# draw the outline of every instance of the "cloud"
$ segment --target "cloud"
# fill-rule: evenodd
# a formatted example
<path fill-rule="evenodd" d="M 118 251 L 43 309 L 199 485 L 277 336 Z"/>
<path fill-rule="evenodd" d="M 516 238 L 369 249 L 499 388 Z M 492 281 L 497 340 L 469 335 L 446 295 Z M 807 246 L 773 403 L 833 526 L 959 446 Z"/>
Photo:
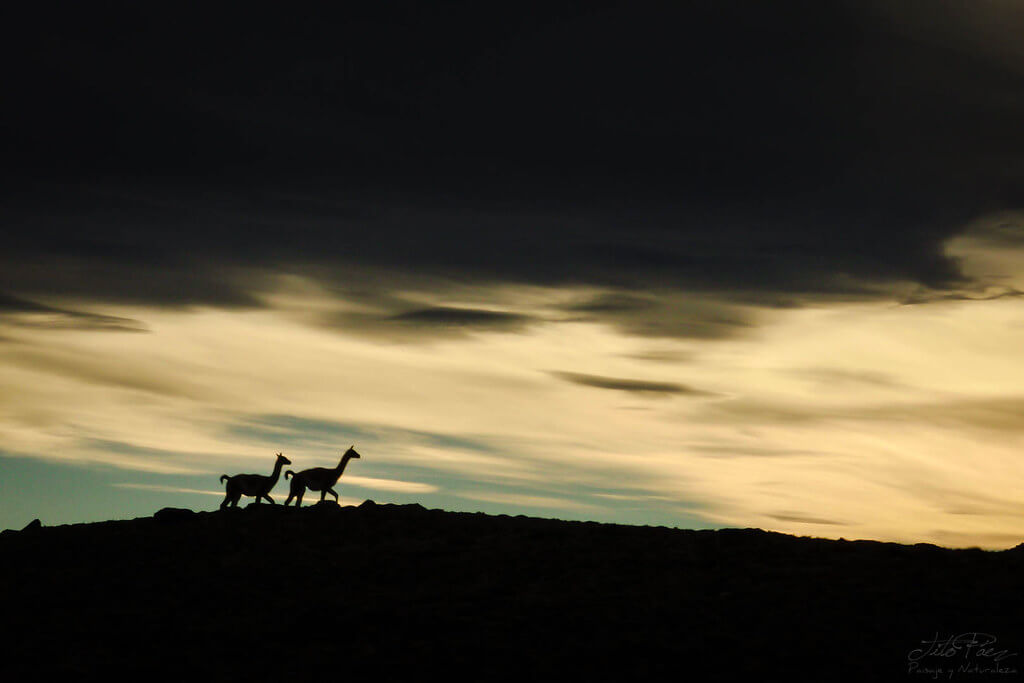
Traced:
<path fill-rule="evenodd" d="M 556 319 L 533 305 L 534 310 L 521 310 L 531 304 L 516 300 L 500 288 L 481 286 L 469 288 L 452 286 L 436 279 L 407 275 L 399 281 L 391 280 L 392 291 L 376 287 L 376 282 L 359 285 L 357 280 L 333 283 L 327 290 L 315 281 L 296 277 L 282 289 L 266 292 L 265 305 L 288 311 L 297 321 L 342 333 L 363 336 L 385 342 L 416 343 L 468 338 L 477 333 L 521 333 Z M 416 288 L 415 294 L 403 291 L 404 287 Z M 375 279 L 383 275 L 378 273 L 370 277 Z M 288 287 L 300 290 L 288 292 Z"/>
<path fill-rule="evenodd" d="M 433 485 L 424 483 L 407 481 L 350 475 L 345 477 L 346 484 L 375 490 L 392 491 L 404 493 L 434 493 L 440 489 Z"/>
<path fill-rule="evenodd" d="M 891 374 L 874 370 L 858 370 L 823 367 L 793 369 L 792 374 L 821 386 L 836 387 L 860 388 L 869 387 L 880 389 L 906 389 Z"/>
<path fill-rule="evenodd" d="M 593 512 L 596 508 L 591 505 L 567 498 L 519 493 L 483 492 L 461 492 L 458 496 L 470 500 L 520 507 L 583 511 Z"/>
<path fill-rule="evenodd" d="M 0 358 L 7 363 L 21 368 L 80 382 L 86 385 L 109 387 L 147 393 L 158 396 L 196 398 L 217 393 L 206 391 L 194 381 L 159 368 L 130 362 L 114 363 L 108 358 L 52 349 L 27 348 L 28 344 L 22 343 L 16 348 L 5 352 Z"/>
<path fill-rule="evenodd" d="M 705 294 L 758 307 L 826 298 L 890 299 L 897 284 L 913 283 L 942 294 L 970 282 L 945 246 L 979 215 L 1021 206 L 1017 129 L 1024 107 L 1014 96 L 1021 60 L 976 38 L 979 26 L 1018 26 L 1021 8 L 988 4 L 980 23 L 947 6 L 896 16 L 872 6 L 828 0 L 800 14 L 757 2 L 737 6 L 569 7 L 562 11 L 487 6 L 457 18 L 417 14 L 414 23 L 366 4 L 351 24 L 324 26 L 310 16 L 285 33 L 274 16 L 250 13 L 239 31 L 235 15 L 203 13 L 202 22 L 181 8 L 172 22 L 141 6 L 131 11 L 138 30 L 131 41 L 116 41 L 104 12 L 46 18 L 48 39 L 23 32 L 19 76 L 8 83 L 13 135 L 2 171 L 11 181 L 1 218 L 13 236 L 0 259 L 0 287 L 24 296 L 75 295 L 80 299 L 182 306 L 260 307 L 262 283 L 244 274 L 313 273 L 324 283 L 347 282 L 350 272 L 411 273 L 472 283 L 605 287 L 608 298 L 578 305 L 575 314 L 609 321 L 637 334 L 721 338 L 757 322 L 725 306 L 720 317 L 666 315 L 630 304 L 633 295 Z M 426 317 L 410 320 L 468 327 L 499 324 L 498 319 Z M 66 97 L 76 101 L 74 116 L 66 117 Z M 505 329 L 530 322 L 504 317 Z M 171 26 L 205 27 L 183 35 Z"/>
<path fill-rule="evenodd" d="M 542 318 L 536 316 L 497 310 L 466 307 L 442 306 L 433 306 L 424 308 L 408 309 L 393 313 L 384 311 L 377 313 L 341 312 L 320 314 L 316 319 L 317 324 L 349 334 L 363 335 L 386 342 L 418 343 L 449 339 L 465 338 L 472 333 L 488 332 L 499 333 L 521 333 L 533 326 L 545 322 Z M 401 309 L 405 307 L 400 303 L 391 303 Z"/>
<path fill-rule="evenodd" d="M 701 407 L 701 419 L 739 424 L 783 424 L 868 423 L 926 423 L 938 427 L 977 430 L 1000 433 L 1024 432 L 1024 396 L 997 396 L 989 398 L 953 398 L 942 400 L 872 402 L 859 405 L 824 405 L 817 403 L 772 402 L 749 399 L 730 399 L 706 404 Z"/>
<path fill-rule="evenodd" d="M 801 456 L 824 457 L 828 455 L 824 452 L 791 448 L 764 446 L 753 446 L 741 442 L 737 443 L 705 444 L 688 444 L 687 449 L 701 454 L 705 454 L 711 457 L 723 458 L 744 457 L 771 458 L 782 457 Z"/>
<path fill-rule="evenodd" d="M 722 339 L 740 336 L 749 333 L 754 327 L 759 314 L 752 307 L 732 302 L 725 297 L 708 294 L 698 296 L 670 291 L 648 292 L 612 290 L 592 295 L 555 307 L 564 314 L 563 321 L 599 322 L 610 325 L 629 335 L 648 337 L 708 339 Z"/>
<path fill-rule="evenodd" d="M 691 351 L 653 349 L 625 354 L 625 357 L 645 361 L 660 363 L 688 363 L 693 362 L 696 358 L 696 354 Z"/>
<path fill-rule="evenodd" d="M 649 310 L 657 306 L 657 299 L 632 293 L 616 292 L 606 292 L 582 301 L 575 302 L 564 306 L 564 310 L 572 312 L 604 314 L 602 313 L 631 313 Z"/>
<path fill-rule="evenodd" d="M 411 442 L 430 447 L 485 453 L 494 453 L 497 449 L 485 440 L 462 434 L 450 434 L 397 427 L 393 425 L 365 422 L 356 423 L 283 414 L 251 415 L 231 425 L 227 430 L 232 436 L 256 441 L 296 445 L 304 448 L 313 447 L 332 449 L 341 454 L 349 443 L 357 446 L 363 444 L 377 445 L 386 442 Z"/>
<path fill-rule="evenodd" d="M 963 291 L 951 292 L 937 292 L 919 289 L 906 297 L 899 303 L 903 305 L 915 305 L 939 302 L 956 301 L 988 301 L 1006 298 L 1016 298 L 1024 296 L 1024 292 L 1014 287 L 999 287 L 992 291 L 990 286 L 984 286 L 981 292 L 971 293 Z"/>
<path fill-rule="evenodd" d="M 549 374 L 565 381 L 583 386 L 642 394 L 667 395 L 671 394 L 701 397 L 714 396 L 714 393 L 693 388 L 680 383 L 607 377 L 581 373 L 558 371 L 550 371 Z"/>
<path fill-rule="evenodd" d="M 127 488 L 148 491 L 152 491 L 172 493 L 180 493 L 220 497 L 224 497 L 224 491 L 203 490 L 190 488 L 155 484 L 150 484 L 123 482 L 109 484 L 117 488 Z"/>
<path fill-rule="evenodd" d="M 934 529 L 929 532 L 929 536 L 933 538 L 940 543 L 946 544 L 952 547 L 980 547 L 1006 549 L 1014 547 L 1024 541 L 1024 534 L 1018 533 L 974 531 L 970 532 L 961 532 L 945 529 Z"/>
<path fill-rule="evenodd" d="M 65 253 L 39 253 L 31 249 L 16 253 L 10 253 L 0 277 L 0 287 L 31 298 L 86 301 L 108 304 L 140 305 L 171 308 L 213 306 L 224 308 L 254 308 L 263 305 L 260 296 L 265 283 L 263 278 L 250 278 L 254 271 L 236 258 L 228 258 L 218 263 L 198 261 L 181 253 L 173 263 L 148 264 L 124 257 L 114 249 L 107 253 L 93 254 L 88 251 L 77 251 L 73 245 L 61 245 L 67 248 Z M 163 238 L 160 226 L 152 226 L 153 249 L 160 250 Z M 50 240 L 60 243 L 63 239 L 62 226 L 57 225 Z"/>
<path fill-rule="evenodd" d="M 145 332 L 149 330 L 143 322 L 133 319 L 55 307 L 0 293 L 0 316 L 7 324 L 44 329 L 60 329 L 135 332 Z"/>
<path fill-rule="evenodd" d="M 811 516 L 807 516 L 793 513 L 777 513 L 767 515 L 769 518 L 781 521 L 798 523 L 803 524 L 827 525 L 834 526 L 846 526 L 848 523 L 828 519 Z"/>
<path fill-rule="evenodd" d="M 387 320 L 408 325 L 431 328 L 436 326 L 492 330 L 519 330 L 527 326 L 535 318 L 519 314 L 493 310 L 439 306 L 407 311 L 390 316 Z"/>

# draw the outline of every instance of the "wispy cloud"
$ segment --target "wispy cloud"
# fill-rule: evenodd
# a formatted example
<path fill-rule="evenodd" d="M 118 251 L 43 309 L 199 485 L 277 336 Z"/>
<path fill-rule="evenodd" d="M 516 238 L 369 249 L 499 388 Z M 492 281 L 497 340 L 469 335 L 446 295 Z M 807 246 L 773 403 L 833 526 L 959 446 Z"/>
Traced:
<path fill-rule="evenodd" d="M 595 506 L 570 499 L 539 495 L 492 492 L 459 492 L 458 496 L 465 499 L 491 503 L 496 503 L 523 508 L 534 508 L 559 509 L 581 511 L 593 511 L 598 510 Z"/>
<path fill-rule="evenodd" d="M 344 480 L 346 484 L 377 490 L 401 492 L 404 493 L 433 493 L 439 490 L 438 486 L 419 482 L 406 481 L 349 475 Z"/>
<path fill-rule="evenodd" d="M 596 388 L 635 393 L 660 395 L 671 394 L 694 396 L 714 396 L 714 393 L 701 390 L 679 383 L 663 381 L 644 380 L 610 377 L 563 371 L 550 371 L 550 375 L 574 384 Z"/>
<path fill-rule="evenodd" d="M 989 301 L 1007 298 L 1018 298 L 1024 296 L 1024 292 L 1014 287 L 997 287 L 993 292 L 991 287 L 986 286 L 980 291 L 959 291 L 955 292 L 931 291 L 924 289 L 919 289 L 901 300 L 901 305 L 917 305 L 941 302 L 972 301 Z"/>
<path fill-rule="evenodd" d="M 136 332 L 146 332 L 150 329 L 141 321 L 125 317 L 102 314 L 59 307 L 43 304 L 37 302 L 8 295 L 0 292 L 0 317 L 6 324 L 39 329 L 97 331 Z"/>
<path fill-rule="evenodd" d="M 474 329 L 493 329 L 508 330 L 521 329 L 534 320 L 532 316 L 503 311 L 486 309 L 439 306 L 406 311 L 391 316 L 387 319 L 393 322 L 424 327 L 458 327 Z"/>
<path fill-rule="evenodd" d="M 787 522 L 794 522 L 800 524 L 824 525 L 831 526 L 845 526 L 847 523 L 818 517 L 801 515 L 796 513 L 776 513 L 767 515 L 771 519 Z"/>
<path fill-rule="evenodd" d="M 224 491 L 203 490 L 165 485 L 137 483 L 123 482 L 109 484 L 117 488 L 123 488 L 170 493 L 180 493 L 198 495 L 214 496 L 224 498 Z"/>

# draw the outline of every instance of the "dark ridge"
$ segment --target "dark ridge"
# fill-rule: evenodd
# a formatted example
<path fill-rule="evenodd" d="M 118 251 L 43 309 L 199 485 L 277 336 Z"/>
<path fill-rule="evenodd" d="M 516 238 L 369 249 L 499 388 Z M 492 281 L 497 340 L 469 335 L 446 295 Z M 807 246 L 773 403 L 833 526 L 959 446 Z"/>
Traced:
<path fill-rule="evenodd" d="M 990 652 L 1007 651 L 1002 658 L 960 645 L 951 656 L 920 655 L 919 667 L 982 666 L 1019 669 L 1024 643 L 1023 545 L 1002 552 L 799 537 L 753 529 L 689 530 L 451 512 L 368 501 L 357 507 L 323 503 L 299 509 L 264 505 L 212 513 L 166 508 L 149 518 L 9 531 L 0 536 L 0 585 L 5 586 L 6 657 L 0 658 L 0 672 L 10 675 L 62 674 L 119 679 L 160 674 L 184 680 L 286 680 L 332 673 L 347 680 L 411 681 L 440 675 L 446 680 L 786 680 L 833 681 L 906 680 L 912 654 L 927 641 L 976 632 L 991 634 Z"/>

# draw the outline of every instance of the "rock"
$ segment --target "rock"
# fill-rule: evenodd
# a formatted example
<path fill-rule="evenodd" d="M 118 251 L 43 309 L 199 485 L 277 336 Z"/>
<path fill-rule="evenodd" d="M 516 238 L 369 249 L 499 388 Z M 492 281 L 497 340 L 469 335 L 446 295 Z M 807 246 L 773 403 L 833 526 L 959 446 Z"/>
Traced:
<path fill-rule="evenodd" d="M 195 514 L 192 510 L 181 508 L 165 507 L 156 512 L 153 516 L 156 521 L 163 522 L 177 522 L 189 519 Z"/>
<path fill-rule="evenodd" d="M 331 499 L 327 499 L 322 501 L 318 501 L 306 507 L 309 510 L 314 510 L 323 513 L 329 513 L 339 511 L 343 508 L 335 501 Z"/>
<path fill-rule="evenodd" d="M 403 518 L 414 518 L 427 513 L 426 508 L 418 503 L 401 505 L 395 504 L 387 504 L 376 507 L 386 509 L 391 513 Z"/>
<path fill-rule="evenodd" d="M 22 531 L 32 531 L 43 528 L 41 522 L 38 518 L 33 520 L 22 529 Z"/>

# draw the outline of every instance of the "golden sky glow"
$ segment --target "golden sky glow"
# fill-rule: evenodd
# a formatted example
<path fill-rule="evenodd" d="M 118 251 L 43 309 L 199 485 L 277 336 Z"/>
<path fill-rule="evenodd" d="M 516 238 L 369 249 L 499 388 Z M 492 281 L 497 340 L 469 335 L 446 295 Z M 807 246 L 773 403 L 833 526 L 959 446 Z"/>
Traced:
<path fill-rule="evenodd" d="M 482 304 L 541 320 L 523 329 L 383 340 L 372 331 L 332 329 L 309 323 L 310 312 L 350 307 L 296 276 L 267 295 L 272 307 L 255 311 L 92 306 L 93 312 L 144 322 L 146 333 L 39 326 L 31 313 L 8 313 L 0 355 L 0 440 L 12 456 L 115 466 L 124 487 L 161 487 L 159 475 L 207 474 L 211 493 L 221 472 L 267 470 L 271 453 L 282 449 L 299 467 L 331 463 L 338 456 L 318 442 L 294 441 L 297 430 L 279 418 L 338 426 L 338 435 L 372 433 L 375 441 L 356 444 L 365 455 L 342 480 L 349 487 L 422 496 L 449 495 L 469 508 L 484 500 L 511 511 L 612 519 L 629 513 L 668 523 L 673 509 L 712 526 L 755 526 L 798 534 L 1001 547 L 1018 543 L 1024 510 L 1005 483 L 1024 479 L 1024 462 L 1019 457 L 1024 426 L 1021 299 L 1011 295 L 970 302 L 959 297 L 908 306 L 895 300 L 756 310 L 759 326 L 725 339 L 676 339 L 627 335 L 617 329 L 553 314 L 562 302 L 584 294 L 570 289 L 475 290 L 473 302 L 453 297 L 430 303 L 454 307 Z M 969 236 L 949 246 L 972 268 L 1010 288 L 1019 284 L 1018 255 Z M 158 476 L 133 485 L 131 472 Z M 239 437 L 255 423 L 259 436 Z"/>

